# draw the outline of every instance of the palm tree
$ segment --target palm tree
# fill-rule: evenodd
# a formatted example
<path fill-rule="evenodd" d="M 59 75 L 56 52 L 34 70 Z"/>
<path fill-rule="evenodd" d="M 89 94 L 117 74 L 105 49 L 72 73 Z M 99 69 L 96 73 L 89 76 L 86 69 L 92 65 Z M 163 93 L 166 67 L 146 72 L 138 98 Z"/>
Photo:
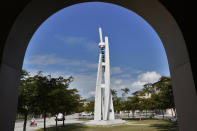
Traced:
<path fill-rule="evenodd" d="M 140 98 L 137 96 L 133 96 L 128 98 L 129 99 L 127 105 L 125 106 L 128 106 L 127 109 L 132 111 L 132 117 L 134 118 L 135 111 L 138 110 L 139 110 L 140 104 Z"/>
<path fill-rule="evenodd" d="M 111 93 L 113 97 L 113 98 L 117 96 L 117 91 L 115 89 L 111 89 Z"/>
<path fill-rule="evenodd" d="M 126 97 L 126 93 L 127 95 L 130 91 L 130 89 L 128 88 L 122 88 L 124 89 L 120 89 L 123 91 L 122 96 L 124 99 L 125 100 L 126 100 L 125 95 Z"/>

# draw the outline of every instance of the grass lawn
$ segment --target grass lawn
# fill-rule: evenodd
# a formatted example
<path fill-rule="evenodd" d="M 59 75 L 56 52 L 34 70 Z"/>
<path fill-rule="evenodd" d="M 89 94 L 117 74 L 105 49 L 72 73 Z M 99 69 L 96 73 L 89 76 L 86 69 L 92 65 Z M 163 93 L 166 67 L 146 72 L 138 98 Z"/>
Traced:
<path fill-rule="evenodd" d="M 83 118 L 85 119 L 77 119 L 80 121 L 87 121 L 91 119 L 87 119 Z"/>
<path fill-rule="evenodd" d="M 157 120 L 140 120 L 142 121 L 134 120 L 127 120 L 130 122 L 135 122 L 135 124 L 149 124 L 147 125 L 126 125 L 109 126 L 92 126 L 74 125 L 67 125 L 64 127 L 58 127 L 58 131 L 177 131 L 176 123 L 168 122 L 169 121 Z M 52 128 L 47 128 L 47 131 L 55 131 L 55 127 L 50 127 Z M 38 131 L 43 131 L 43 129 L 38 129 L 40 130 L 35 130 Z"/>
<path fill-rule="evenodd" d="M 163 125 L 168 124 L 173 125 L 177 123 L 173 122 L 171 122 L 163 120 L 147 119 L 144 119 L 140 120 L 125 120 L 131 122 L 135 122 L 137 124 L 165 124 Z"/>

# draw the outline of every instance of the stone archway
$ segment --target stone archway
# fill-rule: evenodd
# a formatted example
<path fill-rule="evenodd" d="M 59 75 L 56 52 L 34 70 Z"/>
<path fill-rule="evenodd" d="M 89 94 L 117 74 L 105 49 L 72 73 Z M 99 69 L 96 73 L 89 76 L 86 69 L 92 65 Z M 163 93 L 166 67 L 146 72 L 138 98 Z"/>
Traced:
<path fill-rule="evenodd" d="M 19 80 L 21 70 L 26 49 L 31 38 L 33 34 L 40 25 L 50 16 L 59 10 L 68 6 L 79 3 L 84 2 L 98 1 L 103 2 L 113 3 L 124 7 L 133 11 L 145 19 L 155 30 L 158 34 L 164 45 L 167 56 L 174 89 L 175 102 L 178 114 L 179 124 L 181 130 L 197 130 L 197 124 L 196 126 L 197 116 L 197 98 L 195 86 L 194 82 L 189 58 L 188 53 L 184 39 L 180 30 L 175 20 L 163 5 L 159 1 L 153 0 L 124 0 L 124 2 L 120 0 L 75 0 L 77 1 L 61 0 L 56 1 L 54 0 L 45 0 L 39 1 L 34 0 L 29 3 L 20 14 L 17 18 L 9 33 L 3 50 L 1 63 L 0 68 L 0 80 L 1 84 L 0 93 L 0 101 L 1 105 L 0 112 L 1 119 L 0 121 L 1 129 L 8 131 L 13 130 L 14 126 L 14 122 L 16 113 L 17 99 L 17 87 Z"/>

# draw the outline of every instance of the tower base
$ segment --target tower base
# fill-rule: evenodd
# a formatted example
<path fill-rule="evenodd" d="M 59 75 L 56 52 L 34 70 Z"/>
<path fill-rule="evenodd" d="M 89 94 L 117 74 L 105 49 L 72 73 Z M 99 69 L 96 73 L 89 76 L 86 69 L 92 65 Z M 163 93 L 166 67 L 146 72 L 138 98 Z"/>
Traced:
<path fill-rule="evenodd" d="M 97 125 L 98 126 L 99 125 L 104 126 L 117 125 L 126 123 L 126 121 L 121 119 L 116 119 L 112 120 L 90 120 L 85 123 L 85 125 Z"/>

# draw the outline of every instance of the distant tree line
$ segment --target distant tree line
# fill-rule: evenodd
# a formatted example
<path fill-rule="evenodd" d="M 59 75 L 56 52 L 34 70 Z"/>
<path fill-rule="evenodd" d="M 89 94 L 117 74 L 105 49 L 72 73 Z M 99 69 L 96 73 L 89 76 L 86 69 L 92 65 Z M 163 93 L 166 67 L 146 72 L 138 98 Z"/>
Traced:
<path fill-rule="evenodd" d="M 69 86 L 71 82 L 75 79 L 71 76 L 67 78 L 64 78 L 60 76 L 56 78 L 51 77 L 51 75 L 44 75 L 40 70 L 36 75 L 32 76 L 26 71 L 22 70 L 19 87 L 18 88 L 18 102 L 17 113 L 24 115 L 24 122 L 23 131 L 25 131 L 26 127 L 27 119 L 28 115 L 42 115 L 44 119 L 44 130 L 46 130 L 46 120 L 47 114 L 49 115 L 56 116 L 57 119 L 57 113 L 62 113 L 64 116 L 72 113 L 85 111 L 88 112 L 94 112 L 94 101 L 87 102 L 85 99 L 81 99 L 80 95 L 76 93 L 78 93 L 77 89 L 70 89 Z M 162 112 L 164 118 L 164 110 L 169 109 L 174 111 L 176 117 L 176 113 L 172 88 L 171 78 L 163 76 L 157 82 L 145 84 L 142 90 L 132 93 L 131 96 L 128 96 L 130 89 L 128 88 L 121 89 L 122 93 L 122 97 L 117 97 L 117 91 L 113 89 L 111 91 L 113 98 L 114 110 L 116 114 L 122 111 L 132 112 L 132 117 L 135 118 L 135 112 L 138 111 L 141 113 L 144 111 L 146 112 L 146 116 L 148 111 L 155 112 Z M 57 127 L 57 120 L 56 122 L 56 129 Z M 64 119 L 63 121 L 63 127 L 64 125 Z"/>
<path fill-rule="evenodd" d="M 164 112 L 166 109 L 170 109 L 172 113 L 172 114 L 172 115 L 176 117 L 176 112 L 172 87 L 171 78 L 169 77 L 163 76 L 157 81 L 158 82 L 145 84 L 144 87 L 140 90 L 133 93 L 129 96 L 128 95 L 130 91 L 130 89 L 129 88 L 125 88 L 121 89 L 122 93 L 122 96 L 120 97 L 117 96 L 117 92 L 115 89 L 111 89 L 111 93 L 113 97 L 113 101 L 114 109 L 115 113 L 119 115 L 120 111 L 127 111 L 129 116 L 131 110 L 132 116 L 134 119 L 135 115 L 136 110 L 137 111 L 141 114 L 144 111 L 147 118 L 147 112 L 152 112 L 152 117 L 154 117 L 154 114 L 162 113 L 164 119 Z M 91 112 L 94 112 L 94 101 L 86 102 L 85 98 L 83 101 L 87 103 L 81 109 L 81 111 Z M 174 115 L 173 112 L 175 113 Z"/>
<path fill-rule="evenodd" d="M 151 83 L 145 84 L 142 90 L 134 92 L 133 94 L 125 99 L 126 93 L 127 95 L 130 91 L 129 88 L 126 88 L 122 89 L 122 99 L 121 97 L 117 97 L 117 91 L 115 90 L 111 90 L 113 97 L 114 109 L 116 113 L 119 113 L 121 111 L 131 111 L 134 118 L 135 111 L 141 111 L 139 112 L 145 111 L 147 117 L 147 111 L 158 112 L 162 112 L 164 118 L 164 110 L 169 109 L 171 109 L 173 115 L 173 112 L 175 112 L 174 116 L 175 115 L 176 116 L 176 112 L 175 107 L 173 94 L 172 85 L 170 77 L 168 77 L 162 76 L 159 80 L 159 81 L 155 83 Z"/>
<path fill-rule="evenodd" d="M 46 120 L 47 114 L 53 115 L 57 117 L 58 112 L 64 114 L 62 115 L 67 115 L 76 112 L 80 112 L 82 106 L 81 99 L 79 94 L 77 94 L 77 89 L 69 89 L 69 84 L 73 81 L 73 77 L 71 76 L 67 78 L 60 77 L 56 78 L 51 77 L 51 75 L 49 75 L 45 76 L 41 71 L 36 74 L 37 75 L 31 76 L 27 71 L 23 70 L 22 71 L 20 80 L 20 84 L 18 88 L 18 102 L 17 113 L 22 114 L 24 117 L 24 122 L 23 131 L 27 130 L 26 129 L 27 117 L 29 114 L 36 115 L 42 115 L 44 118 L 44 131 L 46 130 Z M 64 125 L 64 119 L 63 121 L 63 127 Z M 56 128 L 57 126 L 57 120 L 56 122 Z"/>

